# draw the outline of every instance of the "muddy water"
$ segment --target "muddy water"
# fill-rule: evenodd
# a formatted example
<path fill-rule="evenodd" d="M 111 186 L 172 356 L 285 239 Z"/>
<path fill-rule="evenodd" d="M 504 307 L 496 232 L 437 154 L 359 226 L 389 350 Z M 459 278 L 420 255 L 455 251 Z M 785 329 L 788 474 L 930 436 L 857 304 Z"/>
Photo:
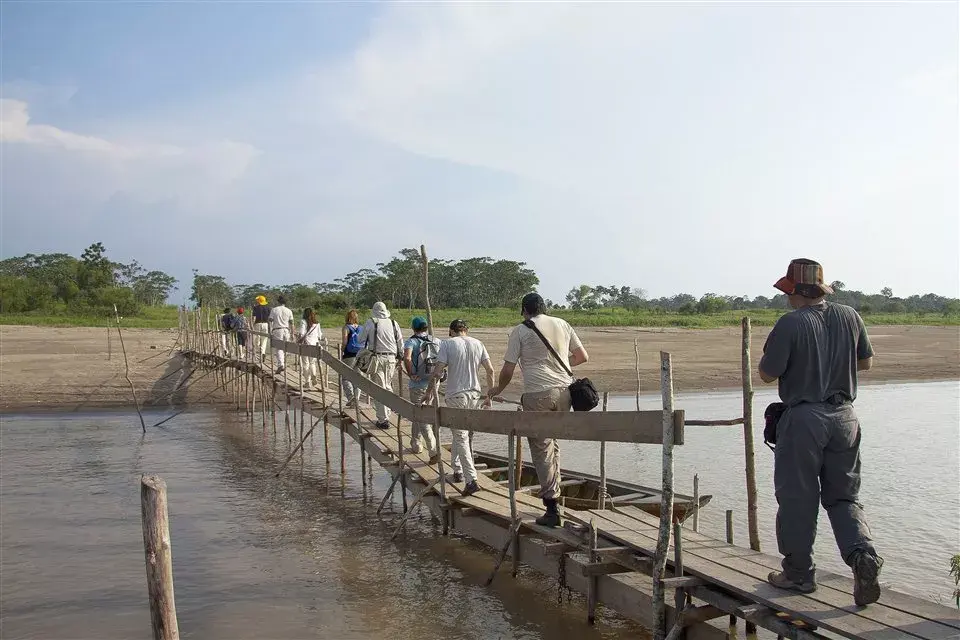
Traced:
<path fill-rule="evenodd" d="M 361 487 L 358 447 L 348 441 L 349 464 L 345 478 L 339 474 L 338 437 L 331 448 L 334 466 L 328 474 L 320 435 L 308 447 L 304 465 L 295 464 L 278 479 L 273 474 L 291 447 L 283 435 L 277 439 L 228 412 L 187 413 L 142 437 L 136 417 L 114 413 L 81 415 L 4 416 L 0 486 L 0 638 L 134 639 L 150 637 L 137 480 L 142 473 L 161 474 L 168 484 L 177 607 L 182 637 L 201 639 L 420 639 L 565 638 L 639 637 L 630 623 L 609 617 L 592 630 L 584 624 L 583 604 L 557 606 L 557 582 L 526 573 L 517 581 L 499 578 L 489 590 L 482 585 L 493 563 L 490 551 L 456 535 L 444 539 L 424 511 L 411 522 L 409 535 L 388 541 L 400 515 L 394 503 L 378 518 L 375 509 L 387 486 L 384 472 L 377 470 L 371 490 Z"/>
<path fill-rule="evenodd" d="M 558 607 L 556 581 L 531 573 L 481 586 L 493 561 L 489 550 L 457 536 L 443 538 L 424 511 L 412 520 L 409 534 L 388 542 L 399 513 L 395 503 L 379 518 L 375 507 L 386 489 L 386 473 L 377 470 L 370 490 L 360 484 L 358 448 L 349 441 L 347 475 L 339 475 L 337 437 L 331 440 L 332 469 L 325 468 L 321 435 L 312 440 L 303 459 L 277 479 L 272 475 L 291 447 L 282 431 L 278 439 L 229 412 L 197 411 L 177 418 L 142 439 L 136 419 L 119 413 L 3 417 L 0 456 L 0 618 L 3 638 L 149 638 L 137 480 L 141 473 L 160 473 L 168 482 L 178 611 L 183 638 L 372 639 L 610 638 L 643 637 L 636 626 L 607 614 L 594 629 L 583 624 L 583 600 Z M 858 406 L 864 428 L 864 501 L 879 548 L 886 558 L 884 579 L 898 588 L 935 600 L 949 595 L 948 560 L 960 547 L 959 386 L 956 382 L 864 387 Z M 677 451 L 678 490 L 690 492 L 694 473 L 699 473 L 702 491 L 714 495 L 701 517 L 701 531 L 722 536 L 724 509 L 735 510 L 738 542 L 747 539 L 740 428 L 687 427 L 687 443 Z M 653 486 L 659 483 L 660 453 L 656 446 L 610 445 L 608 475 Z M 738 394 L 680 395 L 676 402 L 691 418 L 727 418 L 740 414 Z M 758 443 L 757 462 L 762 537 L 765 550 L 774 550 L 771 453 Z M 596 472 L 598 448 L 590 443 L 563 446 L 563 466 Z M 816 548 L 820 567 L 843 571 L 825 516 Z M 477 449 L 503 450 L 503 439 L 477 434 Z M 756 398 L 757 415 L 774 396 L 766 390 Z M 616 399 L 615 409 L 633 408 L 633 398 Z M 657 408 L 659 398 L 643 397 L 643 408 Z"/>
<path fill-rule="evenodd" d="M 949 603 L 953 585 L 948 573 L 950 558 L 960 550 L 960 383 L 944 383 L 862 386 L 856 406 L 861 421 L 863 474 L 861 496 L 876 544 L 885 559 L 882 580 L 896 588 L 924 598 Z M 675 490 L 692 495 L 693 474 L 699 474 L 701 492 L 714 497 L 701 514 L 700 531 L 723 539 L 725 533 L 725 509 L 735 510 L 735 542 L 748 545 L 742 427 L 686 427 L 685 444 L 675 450 Z M 754 408 L 757 424 L 756 462 L 759 520 L 762 549 L 776 555 L 774 520 L 777 505 L 773 493 L 773 453 L 762 444 L 762 412 L 769 402 L 777 401 L 775 389 L 767 387 L 756 392 Z M 607 453 L 608 476 L 651 486 L 660 486 L 661 458 L 659 446 L 610 444 Z M 684 409 L 688 418 L 725 419 L 742 415 L 740 393 L 680 394 L 676 396 L 675 407 Z M 821 508 L 819 533 L 815 548 L 818 567 L 847 574 L 848 570 L 839 557 L 825 511 Z M 569 443 L 562 451 L 564 467 L 598 473 L 599 446 L 593 443 Z M 635 398 L 611 398 L 611 409 L 626 410 L 635 408 Z M 660 396 L 641 396 L 641 409 L 659 409 Z M 478 440 L 477 448 L 504 450 L 495 437 Z"/>

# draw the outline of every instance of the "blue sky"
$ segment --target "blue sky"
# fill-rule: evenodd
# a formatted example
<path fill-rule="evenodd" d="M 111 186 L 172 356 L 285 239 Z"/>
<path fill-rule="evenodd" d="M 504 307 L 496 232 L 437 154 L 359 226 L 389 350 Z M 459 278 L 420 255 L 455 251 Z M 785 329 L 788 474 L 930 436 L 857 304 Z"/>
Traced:
<path fill-rule="evenodd" d="M 680 292 L 767 295 L 792 256 L 816 257 L 829 277 L 871 292 L 890 285 L 898 296 L 930 291 L 960 296 L 958 188 L 958 4 L 626 4 L 6 3 L 0 5 L 2 72 L 1 255 L 57 251 L 75 253 L 100 240 L 115 260 L 136 259 L 181 277 L 181 293 L 189 290 L 190 268 L 224 275 L 234 283 L 324 282 L 425 241 L 432 256 L 451 258 L 483 255 L 525 260 L 539 273 L 544 294 L 557 300 L 580 282 L 641 286 L 655 296 Z"/>

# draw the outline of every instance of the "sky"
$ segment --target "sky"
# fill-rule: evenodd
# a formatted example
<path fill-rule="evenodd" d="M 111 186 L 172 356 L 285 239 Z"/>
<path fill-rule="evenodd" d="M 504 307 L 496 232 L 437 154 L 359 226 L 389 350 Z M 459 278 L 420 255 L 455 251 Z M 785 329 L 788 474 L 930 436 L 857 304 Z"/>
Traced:
<path fill-rule="evenodd" d="M 791 257 L 819 259 L 828 278 L 871 293 L 890 286 L 896 295 L 932 292 L 960 297 L 960 167 L 958 163 L 958 3 L 447 3 L 7 2 L 0 7 L 0 257 L 60 251 L 77 255 L 92 242 L 103 241 L 111 258 L 166 271 L 181 279 L 175 302 L 188 295 L 191 269 L 224 276 L 232 283 L 320 283 L 388 259 L 403 248 L 426 244 L 431 257 L 454 259 L 479 256 L 525 261 L 539 274 L 542 294 L 557 301 L 579 283 L 641 287 L 654 297 L 677 293 L 770 296 Z"/>

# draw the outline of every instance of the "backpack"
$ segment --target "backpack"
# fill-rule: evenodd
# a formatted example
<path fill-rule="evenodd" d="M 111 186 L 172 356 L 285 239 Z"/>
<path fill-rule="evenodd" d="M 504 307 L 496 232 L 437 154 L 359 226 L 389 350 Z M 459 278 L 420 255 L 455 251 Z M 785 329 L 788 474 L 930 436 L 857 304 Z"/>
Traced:
<path fill-rule="evenodd" d="M 361 329 L 361 326 L 351 327 L 348 324 L 346 327 L 349 333 L 348 340 L 344 350 L 347 353 L 358 354 L 364 346 L 359 343 L 359 333 Z"/>
<path fill-rule="evenodd" d="M 436 367 L 439 351 L 440 343 L 435 337 L 428 335 L 426 336 L 413 336 L 413 338 L 419 342 L 418 348 L 412 350 L 412 361 L 414 374 L 421 378 L 427 378 L 432 374 Z M 446 380 L 446 370 L 441 376 L 441 381 Z"/>

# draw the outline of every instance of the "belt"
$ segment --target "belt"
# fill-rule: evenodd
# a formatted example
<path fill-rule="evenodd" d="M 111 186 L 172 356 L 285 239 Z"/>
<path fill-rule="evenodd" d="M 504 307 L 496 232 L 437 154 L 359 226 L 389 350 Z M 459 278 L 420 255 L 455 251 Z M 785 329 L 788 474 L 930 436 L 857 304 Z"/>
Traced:
<path fill-rule="evenodd" d="M 798 402 L 790 406 L 797 406 L 801 404 L 827 404 L 833 406 L 842 406 L 849 403 L 853 403 L 851 399 L 841 392 L 837 392 L 819 402 L 811 402 L 804 400 Z"/>
<path fill-rule="evenodd" d="M 394 356 L 397 354 L 394 352 L 376 352 L 376 355 L 383 355 L 390 356 Z"/>

